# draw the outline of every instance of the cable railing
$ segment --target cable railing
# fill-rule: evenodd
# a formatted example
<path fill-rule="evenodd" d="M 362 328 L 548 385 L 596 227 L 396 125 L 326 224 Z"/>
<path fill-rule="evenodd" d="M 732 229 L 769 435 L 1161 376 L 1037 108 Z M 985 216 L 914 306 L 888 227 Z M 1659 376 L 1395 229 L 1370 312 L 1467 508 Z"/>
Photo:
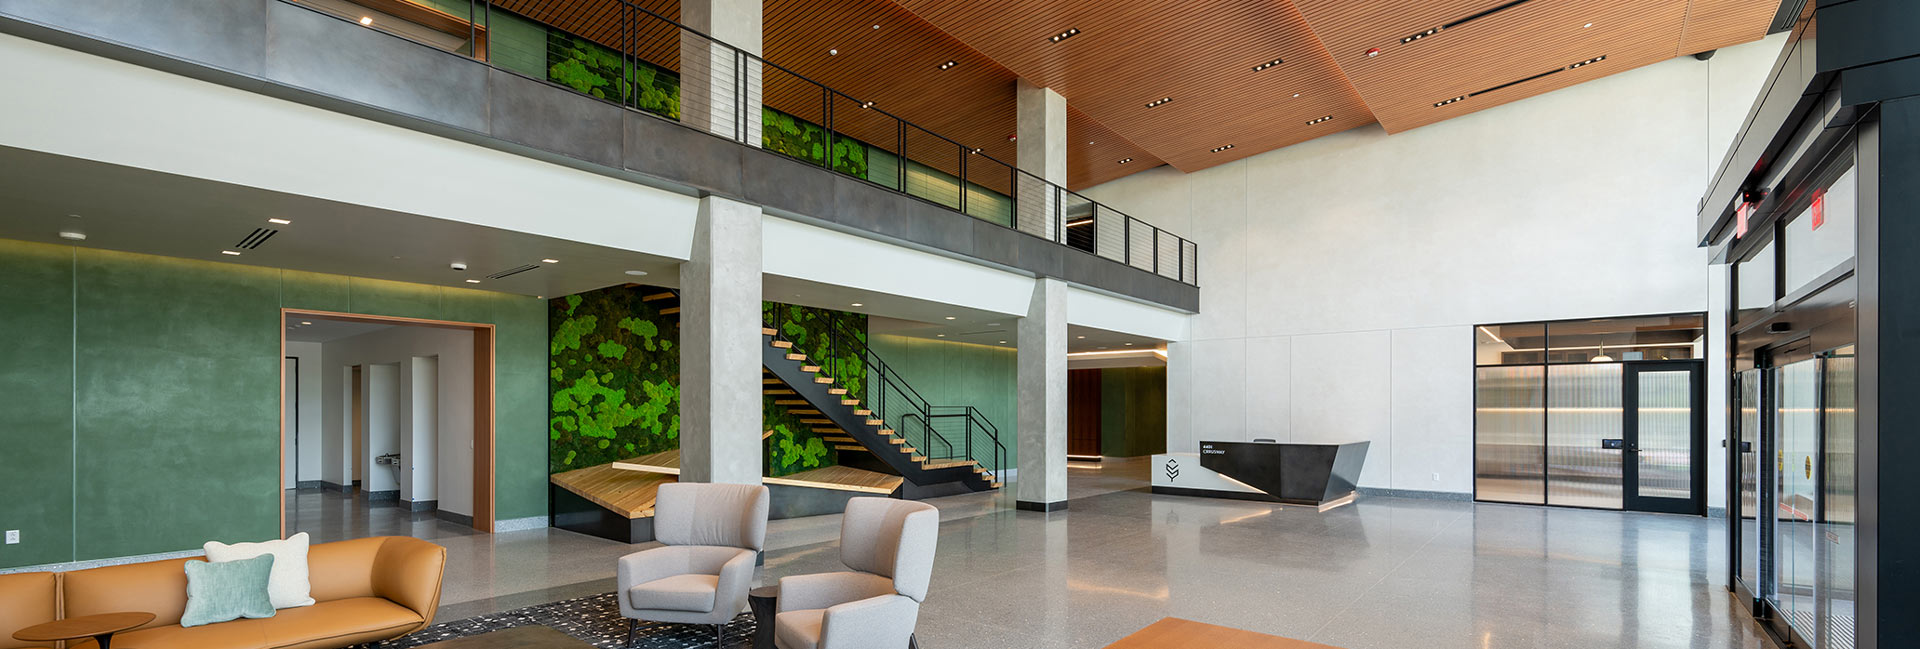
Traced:
<path fill-rule="evenodd" d="M 435 47 L 724 138 L 754 146 L 1046 240 L 1197 287 L 1198 251 L 1195 243 L 1108 207 L 888 112 L 872 100 L 843 92 L 680 24 L 633 0 L 576 0 L 566 3 L 518 0 L 283 0 Z"/>

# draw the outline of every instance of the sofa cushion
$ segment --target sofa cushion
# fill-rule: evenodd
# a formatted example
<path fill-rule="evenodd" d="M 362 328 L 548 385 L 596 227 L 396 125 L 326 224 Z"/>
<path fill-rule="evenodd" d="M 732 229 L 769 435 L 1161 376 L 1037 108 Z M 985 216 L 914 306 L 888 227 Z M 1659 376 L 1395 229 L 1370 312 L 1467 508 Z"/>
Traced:
<path fill-rule="evenodd" d="M 632 587 L 628 592 L 630 604 L 637 609 L 701 612 L 708 612 L 714 609 L 718 584 L 718 575 L 683 574 L 646 582 Z"/>
<path fill-rule="evenodd" d="M 384 599 L 368 597 L 321 602 L 313 606 L 281 610 L 273 618 L 239 620 L 194 627 L 169 626 L 144 629 L 115 636 L 114 647 L 137 647 L 141 649 L 308 649 L 320 647 L 343 647 L 392 637 L 401 630 L 422 623 L 420 615 Z M 91 639 L 68 645 L 70 649 L 97 649 Z"/>
<path fill-rule="evenodd" d="M 32 643 L 15 640 L 11 634 L 27 627 L 53 621 L 57 618 L 58 595 L 56 574 L 48 572 L 30 572 L 0 575 L 0 649 L 14 649 L 39 645 Z"/>
<path fill-rule="evenodd" d="M 269 593 L 270 574 L 276 558 L 269 553 L 251 558 L 220 563 L 193 560 L 184 564 L 188 580 L 188 603 L 179 625 L 193 627 L 245 618 L 271 618 L 275 612 Z"/>
<path fill-rule="evenodd" d="M 780 613 L 775 616 L 775 642 L 778 649 L 815 649 L 821 636 L 821 631 L 824 621 L 825 609 L 804 609 Z"/>
<path fill-rule="evenodd" d="M 184 568 L 186 558 L 109 566 L 65 572 L 63 580 L 64 617 L 69 618 L 108 612 L 139 611 L 153 613 L 157 618 L 142 628 L 173 626 L 178 624 L 186 607 L 187 593 L 187 579 Z"/>
<path fill-rule="evenodd" d="M 282 540 L 229 544 L 213 541 L 204 544 L 203 549 L 209 562 L 220 563 L 247 559 L 270 553 L 275 557 L 269 579 L 268 592 L 274 608 L 280 609 L 313 605 L 315 601 L 310 595 L 308 554 L 309 550 L 309 535 L 302 531 Z"/>
<path fill-rule="evenodd" d="M 279 610 L 266 631 L 272 647 L 294 647 L 324 641 L 333 641 L 326 646 L 343 646 L 392 637 L 396 634 L 422 624 L 422 617 L 413 611 L 383 598 L 363 597 L 322 602 L 310 607 Z"/>

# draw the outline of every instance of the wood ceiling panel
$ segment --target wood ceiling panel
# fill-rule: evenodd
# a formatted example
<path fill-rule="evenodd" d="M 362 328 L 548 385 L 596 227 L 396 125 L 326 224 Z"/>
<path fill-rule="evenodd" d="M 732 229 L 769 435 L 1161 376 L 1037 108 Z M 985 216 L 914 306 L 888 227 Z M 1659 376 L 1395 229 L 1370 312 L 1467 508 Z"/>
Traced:
<path fill-rule="evenodd" d="M 1610 0 L 1606 2 L 1570 2 L 1538 0 L 1506 8 L 1409 43 L 1400 42 L 1407 36 L 1460 20 L 1501 5 L 1497 0 L 1434 0 L 1410 3 L 1400 0 L 1299 0 L 1300 6 L 1331 53 L 1388 132 L 1400 132 L 1627 69 L 1672 58 L 1677 48 L 1687 4 L 1670 0 Z M 1556 72 L 1572 64 L 1605 55 L 1606 60 L 1578 69 Z M 1469 98 L 1437 108 L 1434 104 L 1463 95 Z M 1506 84 L 1551 72 L 1548 76 L 1500 88 Z M 1376 57 L 1366 53 L 1373 48 L 1381 50 Z"/>
<path fill-rule="evenodd" d="M 1069 145 L 1067 187 L 1078 190 L 1163 164 L 1142 148 L 1102 125 L 1070 104 L 1068 108 L 1067 131 Z M 1120 160 L 1132 160 L 1124 164 Z"/>
<path fill-rule="evenodd" d="M 1777 0 L 1691 0 L 1677 55 L 1688 55 L 1757 40 L 1765 35 L 1780 4 Z"/>
<path fill-rule="evenodd" d="M 1172 3 L 1143 0 L 980 0 L 972 2 L 896 0 L 902 6 L 1033 83 L 1053 88 L 1091 119 L 1182 171 L 1193 171 L 1373 121 L 1371 115 L 1308 28 L 1305 20 L 1289 3 L 1278 0 L 1202 0 Z M 1081 150 L 1077 137 L 1070 149 L 1069 161 L 1096 168 L 1103 152 Z M 1258 72 L 1251 68 L 1277 58 L 1286 63 Z M 1049 38 L 1070 28 L 1080 32 L 1057 43 Z M 1154 109 L 1145 105 L 1164 96 L 1174 100 Z M 1334 114 L 1335 120 L 1310 126 L 1307 121 Z M 1209 149 L 1229 144 L 1235 148 L 1215 154 Z M 1089 179 L 1138 169 L 1085 175 Z"/>

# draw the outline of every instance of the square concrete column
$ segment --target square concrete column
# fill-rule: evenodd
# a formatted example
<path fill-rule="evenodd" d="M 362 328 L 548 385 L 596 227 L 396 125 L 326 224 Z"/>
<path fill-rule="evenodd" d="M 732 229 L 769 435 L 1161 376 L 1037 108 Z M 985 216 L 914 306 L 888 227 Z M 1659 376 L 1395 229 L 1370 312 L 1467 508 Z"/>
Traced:
<path fill-rule="evenodd" d="M 1170 342 L 1167 347 L 1166 400 L 1166 449 L 1168 453 L 1198 453 L 1198 442 L 1193 427 L 1193 342 Z"/>
<path fill-rule="evenodd" d="M 1066 284 L 1058 278 L 1039 278 L 1036 283 L 1026 316 L 1020 319 L 1017 328 L 1017 453 L 1016 499 L 1018 508 L 1037 511 L 1063 510 L 1067 507 L 1067 390 L 1068 382 Z"/>
<path fill-rule="evenodd" d="M 762 51 L 763 25 L 761 0 L 687 0 L 681 3 L 681 24 L 710 38 L 683 31 L 680 37 L 681 78 L 680 82 L 681 120 L 684 124 L 756 147 L 762 145 L 762 90 L 764 66 L 758 59 L 740 54 L 760 55 Z"/>
<path fill-rule="evenodd" d="M 756 205 L 710 196 L 701 200 L 690 260 L 681 265 L 681 481 L 758 484 L 762 476 L 761 307 L 761 209 Z"/>
<path fill-rule="evenodd" d="M 1023 78 L 1017 81 L 1016 167 L 1026 174 L 1016 174 L 1017 229 L 1053 241 L 1060 241 L 1060 224 L 1056 212 L 1060 199 L 1045 183 L 1064 187 L 1066 183 L 1066 100 L 1052 89 L 1034 86 Z"/>

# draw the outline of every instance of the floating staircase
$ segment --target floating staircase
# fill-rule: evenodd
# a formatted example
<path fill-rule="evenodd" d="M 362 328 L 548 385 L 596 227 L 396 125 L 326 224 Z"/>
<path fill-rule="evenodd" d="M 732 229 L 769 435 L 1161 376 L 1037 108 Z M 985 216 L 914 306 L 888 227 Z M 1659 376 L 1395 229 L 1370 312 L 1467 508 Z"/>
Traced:
<path fill-rule="evenodd" d="M 908 484 L 904 497 L 922 497 L 1001 488 L 996 472 L 1006 455 L 995 428 L 971 406 L 943 407 L 928 404 L 858 338 L 838 329 L 826 333 L 835 357 L 848 356 L 860 358 L 870 394 L 851 394 L 847 388 L 837 385 L 832 372 L 821 364 L 832 360 L 808 358 L 775 327 L 763 327 L 763 390 L 779 404 L 797 408 L 794 412 L 841 455 L 842 465 L 900 475 Z"/>

